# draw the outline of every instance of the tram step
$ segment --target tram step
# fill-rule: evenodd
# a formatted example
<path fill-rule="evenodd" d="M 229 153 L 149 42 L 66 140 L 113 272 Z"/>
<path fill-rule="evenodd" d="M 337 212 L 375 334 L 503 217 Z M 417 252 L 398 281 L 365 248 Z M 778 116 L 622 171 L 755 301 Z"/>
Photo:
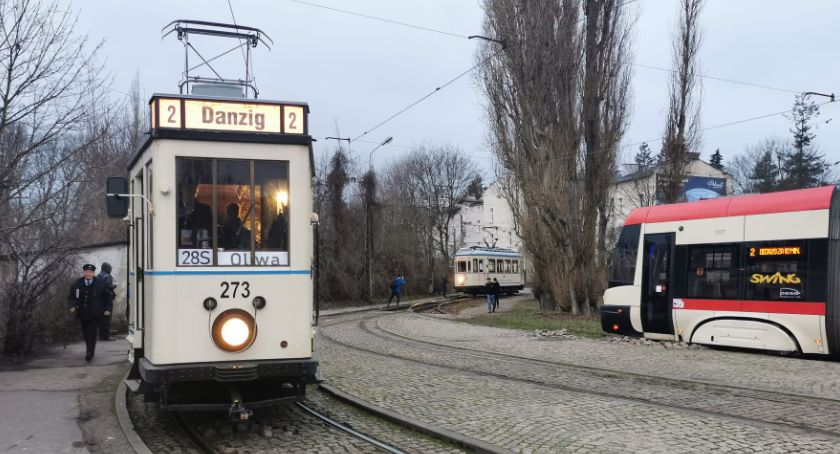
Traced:
<path fill-rule="evenodd" d="M 131 392 L 135 393 L 139 391 L 141 383 L 139 379 L 126 379 L 124 382 L 127 387 L 131 390 Z"/>

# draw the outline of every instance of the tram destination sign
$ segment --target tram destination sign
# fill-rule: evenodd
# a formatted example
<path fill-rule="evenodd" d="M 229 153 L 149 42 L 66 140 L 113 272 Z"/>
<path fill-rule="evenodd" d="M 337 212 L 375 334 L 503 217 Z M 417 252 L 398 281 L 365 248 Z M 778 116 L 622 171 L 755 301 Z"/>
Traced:
<path fill-rule="evenodd" d="M 150 103 L 152 124 L 154 128 L 169 129 L 223 131 L 286 134 L 305 134 L 305 107 L 298 105 L 267 103 L 257 103 L 179 98 L 154 97 Z"/>

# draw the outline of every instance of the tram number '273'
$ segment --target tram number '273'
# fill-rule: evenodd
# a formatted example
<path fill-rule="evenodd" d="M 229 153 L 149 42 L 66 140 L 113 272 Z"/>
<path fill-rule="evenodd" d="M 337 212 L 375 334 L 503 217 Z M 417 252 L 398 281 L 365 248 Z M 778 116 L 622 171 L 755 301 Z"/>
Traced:
<path fill-rule="evenodd" d="M 249 297 L 251 293 L 250 290 L 250 285 L 248 281 L 241 281 L 243 282 L 233 281 L 228 282 L 224 281 L 220 283 L 220 287 L 223 289 L 220 297 L 224 299 L 233 298 L 237 298 L 237 291 L 239 291 L 239 296 L 245 298 Z"/>

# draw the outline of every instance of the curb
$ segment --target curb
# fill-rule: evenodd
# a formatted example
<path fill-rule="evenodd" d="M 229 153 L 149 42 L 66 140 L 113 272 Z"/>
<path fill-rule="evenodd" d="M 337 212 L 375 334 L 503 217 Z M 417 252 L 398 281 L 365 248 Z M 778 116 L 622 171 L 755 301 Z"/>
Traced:
<path fill-rule="evenodd" d="M 484 441 L 435 426 L 372 404 L 346 393 L 325 383 L 320 383 L 319 388 L 335 398 L 341 401 L 360 408 L 370 413 L 425 434 L 448 441 L 454 444 L 478 453 L 499 454 L 509 454 L 513 452 Z"/>
<path fill-rule="evenodd" d="M 127 389 L 125 382 L 129 374 L 127 373 L 120 382 L 117 388 L 115 399 L 115 408 L 118 421 L 125 437 L 136 454 L 153 454 L 134 429 L 134 426 L 128 413 L 126 401 Z"/>

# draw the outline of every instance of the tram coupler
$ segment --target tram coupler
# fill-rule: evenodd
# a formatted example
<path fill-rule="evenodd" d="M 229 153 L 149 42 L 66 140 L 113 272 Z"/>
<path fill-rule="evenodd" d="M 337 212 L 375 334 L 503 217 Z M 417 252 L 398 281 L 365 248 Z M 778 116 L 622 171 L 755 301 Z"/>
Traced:
<path fill-rule="evenodd" d="M 231 401 L 231 405 L 229 409 L 229 415 L 234 419 L 244 421 L 248 420 L 253 413 L 253 411 L 245 407 L 238 389 L 234 385 L 229 388 Z"/>

